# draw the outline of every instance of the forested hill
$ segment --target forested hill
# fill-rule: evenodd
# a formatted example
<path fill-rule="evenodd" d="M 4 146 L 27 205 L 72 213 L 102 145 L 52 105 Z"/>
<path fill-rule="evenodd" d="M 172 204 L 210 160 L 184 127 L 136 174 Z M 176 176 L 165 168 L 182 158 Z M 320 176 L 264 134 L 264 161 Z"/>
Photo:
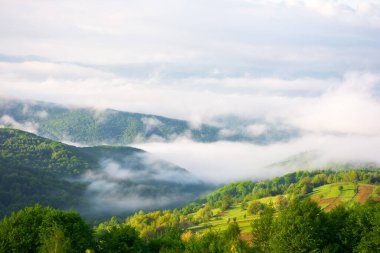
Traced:
<path fill-rule="evenodd" d="M 318 203 L 320 207 L 328 211 L 337 206 L 345 204 L 351 206 L 355 203 L 363 203 L 370 199 L 380 200 L 380 168 L 364 168 L 362 169 L 299 171 L 282 176 L 259 182 L 247 181 L 228 184 L 178 210 L 146 213 L 140 212 L 126 219 L 126 224 L 136 227 L 141 232 L 142 236 L 148 236 L 154 233 L 157 228 L 164 229 L 174 225 L 194 231 L 206 230 L 212 228 L 216 230 L 225 230 L 230 220 L 235 220 L 246 234 L 249 230 L 251 221 L 256 219 L 263 208 L 268 207 L 280 210 L 294 200 L 312 199 Z"/>
<path fill-rule="evenodd" d="M 130 147 L 123 147 L 101 146 L 84 148 L 68 145 L 16 129 L 0 128 L 0 162 L 15 166 L 26 166 L 33 169 L 37 169 L 43 171 L 48 171 L 67 176 L 78 175 L 91 168 L 96 169 L 100 166 L 99 162 L 102 158 L 102 154 L 107 154 L 115 158 L 132 155 L 145 152 L 142 150 Z"/>
<path fill-rule="evenodd" d="M 31 103 L 29 102 L 8 101 L 0 101 L 0 125 L 36 132 L 40 135 L 51 139 L 89 145 L 109 144 L 110 145 L 124 145 L 136 142 L 143 142 L 149 140 L 170 141 L 182 136 L 187 136 L 195 141 L 206 142 L 211 142 L 219 139 L 219 128 L 207 125 L 202 125 L 193 129 L 188 121 L 174 119 L 153 115 L 125 112 L 118 111 L 109 109 L 105 110 L 99 110 L 83 107 L 65 107 L 54 104 L 38 102 Z"/>
<path fill-rule="evenodd" d="M 127 145 L 133 143 L 152 141 L 170 142 L 180 138 L 187 138 L 197 142 L 234 141 L 252 142 L 262 144 L 286 140 L 297 136 L 298 132 L 294 129 L 269 125 L 267 130 L 261 134 L 251 133 L 250 126 L 262 122 L 255 120 L 250 120 L 224 116 L 217 119 L 218 126 L 206 124 L 194 124 L 188 121 L 169 118 L 156 115 L 126 112 L 109 109 L 99 110 L 86 107 L 69 107 L 50 103 L 0 99 L 0 127 L 10 127 L 36 133 L 41 136 L 67 143 L 76 143 L 88 146 L 107 144 L 108 145 Z"/>
<path fill-rule="evenodd" d="M 181 209 L 147 212 L 140 211 L 120 222 L 114 217 L 95 228 L 98 252 L 116 252 L 121 247 L 132 248 L 131 252 L 203 252 L 207 253 L 226 252 L 337 252 L 379 252 L 380 226 L 380 170 L 376 168 L 362 168 L 364 169 L 300 171 L 260 182 L 246 181 L 227 185 Z M 130 241 L 125 239 L 128 234 Z"/>
<path fill-rule="evenodd" d="M 98 146 L 94 147 L 77 147 L 68 145 L 19 130 L 2 128 L 0 132 L 0 215 L 8 214 L 23 207 L 37 203 L 63 209 L 74 208 L 80 211 L 87 217 L 106 217 L 107 215 L 126 214 L 140 209 L 149 210 L 153 208 L 163 208 L 174 207 L 193 200 L 211 187 L 196 178 L 186 170 L 165 161 L 155 159 L 142 150 L 129 147 Z"/>
<path fill-rule="evenodd" d="M 300 171 L 289 173 L 283 176 L 277 177 L 267 180 L 255 182 L 251 181 L 246 181 L 228 184 L 205 196 L 198 199 L 196 203 L 208 203 L 217 206 L 222 206 L 223 202 L 226 198 L 230 198 L 232 202 L 239 202 L 273 196 L 288 194 L 295 196 L 298 198 L 305 198 L 312 192 L 314 188 L 333 183 L 344 182 L 376 184 L 380 184 L 380 168 L 362 168 L 360 169 L 328 169 L 324 170 Z"/>

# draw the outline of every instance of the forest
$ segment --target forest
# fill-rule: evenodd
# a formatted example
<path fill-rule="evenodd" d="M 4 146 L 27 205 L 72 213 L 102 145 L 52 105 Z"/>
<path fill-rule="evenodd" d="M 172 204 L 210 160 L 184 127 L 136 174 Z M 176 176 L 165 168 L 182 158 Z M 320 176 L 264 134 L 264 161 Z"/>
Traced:
<path fill-rule="evenodd" d="M 239 226 L 234 220 L 230 222 L 226 230 L 222 231 L 209 230 L 202 233 L 193 232 L 178 226 L 169 226 L 165 229 L 157 228 L 154 233 L 144 237 L 132 226 L 112 219 L 106 224 L 91 228 L 77 212 L 66 212 L 50 208 L 44 208 L 38 205 L 26 208 L 3 219 L 0 223 L 0 252 L 7 252 L 133 252 L 230 252 L 380 252 L 380 203 L 371 200 L 362 205 L 357 205 L 350 206 L 342 205 L 326 213 L 314 202 L 307 200 L 294 200 L 277 211 L 270 207 L 264 207 L 258 218 L 251 223 L 253 240 L 248 241 L 242 239 Z"/>
<path fill-rule="evenodd" d="M 74 211 L 64 211 L 39 205 L 27 207 L 4 218 L 0 223 L 0 252 L 54 252 L 80 252 L 378 252 L 380 248 L 380 202 L 378 202 L 380 193 L 380 172 L 376 169 L 363 169 L 354 170 L 333 170 L 299 171 L 269 180 L 258 182 L 246 181 L 227 185 L 179 209 L 156 211 L 145 213 L 141 211 L 125 218 L 115 217 L 98 224 L 90 223 L 78 213 Z M 366 201 L 362 202 L 352 197 L 349 201 L 337 203 L 332 209 L 327 210 L 311 196 L 313 190 L 336 184 L 349 183 L 356 185 L 373 185 L 373 191 Z M 250 219 L 248 233 L 243 233 L 242 224 L 236 217 L 224 221 L 224 227 L 200 227 L 196 225 L 209 222 L 213 219 L 219 219 L 218 215 L 228 212 L 237 204 Z M 272 197 L 273 201 L 267 202 L 260 201 Z"/>
<path fill-rule="evenodd" d="M 102 210 L 95 210 L 97 204 L 90 201 L 108 192 L 89 191 L 89 187 L 97 181 L 87 175 L 107 177 L 108 185 L 116 185 L 121 196 L 130 193 L 143 199 L 155 199 L 161 196 L 169 197 L 173 195 L 182 194 L 186 197 L 167 202 L 162 208 L 169 208 L 184 204 L 198 197 L 200 193 L 213 188 L 197 179 L 186 170 L 168 162 L 154 158 L 143 150 L 130 147 L 110 146 L 77 147 L 58 142 L 16 129 L 0 128 L 0 216 L 9 215 L 13 211 L 17 211 L 24 207 L 32 205 L 36 203 L 64 210 L 75 209 L 88 219 L 94 219 L 102 220 L 112 215 L 127 215 L 139 210 L 139 206 L 116 210 L 112 207 Z M 106 173 L 110 164 L 123 171 L 136 176 L 125 178 L 115 178 Z M 187 178 L 188 182 L 176 182 L 167 179 L 167 175 L 173 175 Z"/>
<path fill-rule="evenodd" d="M 164 1 L 86 0 L 45 1 L 0 0 L 0 253 L 380 253 L 380 0 L 228 0 L 216 1 L 168 0 Z"/>

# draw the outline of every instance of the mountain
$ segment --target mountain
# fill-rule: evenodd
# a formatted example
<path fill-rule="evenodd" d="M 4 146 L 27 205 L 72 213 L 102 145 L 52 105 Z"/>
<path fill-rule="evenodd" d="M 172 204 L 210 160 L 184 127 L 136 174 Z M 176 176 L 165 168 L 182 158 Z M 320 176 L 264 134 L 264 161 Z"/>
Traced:
<path fill-rule="evenodd" d="M 81 107 L 65 107 L 50 103 L 34 102 L 24 102 L 9 100 L 5 100 L 0 103 L 0 125 L 7 127 L 17 128 L 36 133 L 40 135 L 51 139 L 75 143 L 79 143 L 83 145 L 99 145 L 103 144 L 116 145 L 124 145 L 136 142 L 144 142 L 149 140 L 170 141 L 182 136 L 187 136 L 196 141 L 205 142 L 209 142 L 218 140 L 219 128 L 207 125 L 202 125 L 196 128 L 191 128 L 189 122 L 153 115 L 125 112 L 108 109 L 102 110 L 96 110 L 91 108 Z"/>
<path fill-rule="evenodd" d="M 361 168 L 372 168 L 380 166 L 378 163 L 369 161 L 351 160 L 348 159 L 344 162 L 339 162 L 336 160 L 325 156 L 320 152 L 314 150 L 312 151 L 307 151 L 303 152 L 290 156 L 283 160 L 275 163 L 270 164 L 267 168 L 273 169 L 273 168 L 281 170 L 286 171 L 290 169 L 295 170 L 311 170 L 321 168 L 321 167 L 326 168 L 340 170 L 346 169 Z"/>
<path fill-rule="evenodd" d="M 62 209 L 75 208 L 87 217 L 103 217 L 110 215 L 125 214 L 141 209 L 148 210 L 159 208 L 175 207 L 192 200 L 211 189 L 211 186 L 204 183 L 196 178 L 186 170 L 165 161 L 156 159 L 151 155 L 142 150 L 129 147 L 106 146 L 84 147 L 76 147 L 41 137 L 21 130 L 2 128 L 0 134 L 0 215 L 4 215 L 36 202 Z"/>
<path fill-rule="evenodd" d="M 298 132 L 294 129 L 277 125 L 272 125 L 256 120 L 247 120 L 232 116 L 220 117 L 215 121 L 215 125 L 202 124 L 194 127 L 191 122 L 154 115 L 118 111 L 110 109 L 100 110 L 84 107 L 68 107 L 50 103 L 0 99 L 0 127 L 9 127 L 32 132 L 44 137 L 67 143 L 74 143 L 82 145 L 126 145 L 137 142 L 158 141 L 169 142 L 181 137 L 185 137 L 197 142 L 236 141 L 251 142 L 259 144 L 266 144 L 281 141 L 285 141 L 298 136 Z"/>

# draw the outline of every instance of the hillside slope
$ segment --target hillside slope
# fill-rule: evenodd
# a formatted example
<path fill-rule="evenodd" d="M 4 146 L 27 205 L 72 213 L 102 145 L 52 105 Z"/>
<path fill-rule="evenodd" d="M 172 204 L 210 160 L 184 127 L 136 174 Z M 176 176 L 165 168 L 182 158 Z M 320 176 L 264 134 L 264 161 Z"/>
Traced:
<path fill-rule="evenodd" d="M 195 126 L 191 122 L 154 115 L 119 111 L 109 109 L 101 110 L 84 107 L 69 107 L 50 103 L 0 99 L 0 127 L 10 127 L 36 133 L 41 136 L 67 143 L 76 143 L 84 145 L 127 145 L 133 143 L 152 141 L 170 142 L 182 137 L 198 142 L 235 141 L 253 142 L 260 144 L 265 144 L 294 138 L 298 133 L 294 129 L 266 124 L 265 131 L 261 133 L 254 133 L 249 129 L 253 126 L 261 125 L 261 121 L 253 120 L 245 120 L 234 117 L 222 117 L 216 120 L 218 126 L 203 124 Z"/>
<path fill-rule="evenodd" d="M 380 200 L 380 169 L 376 168 L 361 168 L 363 169 L 299 171 L 291 173 L 260 182 L 246 181 L 228 184 L 202 197 L 180 209 L 166 212 L 137 213 L 127 219 L 126 223 L 137 228 L 143 236 L 148 236 L 159 228 L 163 230 L 168 223 L 195 232 L 204 232 L 211 229 L 215 231 L 224 230 L 235 220 L 246 237 L 251 230 L 251 223 L 260 216 L 261 212 L 268 207 L 272 208 L 278 213 L 290 203 L 295 200 L 306 200 L 310 199 L 316 201 L 322 209 L 327 212 L 339 204 L 345 203 L 349 206 L 367 201 L 369 199 Z M 324 203 L 326 199 L 333 199 L 331 206 Z"/>
<path fill-rule="evenodd" d="M 98 145 L 102 144 L 115 145 L 124 145 L 136 142 L 144 142 L 148 140 L 169 141 L 185 135 L 196 141 L 205 142 L 209 142 L 218 140 L 219 129 L 215 127 L 205 125 L 192 129 L 190 123 L 183 120 L 172 119 L 154 115 L 125 112 L 107 109 L 105 110 L 96 110 L 91 108 L 81 107 L 66 107 L 48 103 L 36 102 L 23 102 L 11 100 L 0 101 L 0 125 L 15 128 L 23 128 L 23 130 L 33 131 L 40 135 L 54 140 L 77 143 L 85 145 Z"/>
<path fill-rule="evenodd" d="M 81 148 L 64 144 L 22 131 L 13 129 L 0 129 L 0 215 L 6 214 L 36 202 L 62 209 L 74 208 L 80 210 L 85 216 L 105 216 L 130 213 L 139 209 L 149 210 L 153 208 L 163 208 L 174 207 L 192 200 L 211 188 L 184 169 L 167 162 L 155 159 L 143 150 L 127 147 L 102 146 Z"/>
<path fill-rule="evenodd" d="M 208 220 L 190 228 L 192 231 L 201 231 L 207 229 L 220 230 L 222 231 L 227 229 L 229 222 L 235 220 L 238 224 L 243 234 L 251 232 L 251 222 L 259 217 L 259 211 L 252 213 L 249 208 L 253 205 L 258 202 L 264 205 L 269 205 L 277 208 L 282 204 L 286 204 L 292 196 L 289 194 L 285 194 L 283 195 L 279 195 L 267 197 L 235 203 L 222 212 L 219 207 L 212 209 L 212 215 L 209 220 Z M 330 211 L 341 204 L 352 205 L 356 203 L 364 203 L 370 199 L 377 201 L 380 201 L 380 186 L 373 184 L 346 182 L 338 182 L 317 187 L 306 196 L 319 204 L 319 206 L 325 211 Z M 262 210 L 262 206 L 257 209 Z"/>

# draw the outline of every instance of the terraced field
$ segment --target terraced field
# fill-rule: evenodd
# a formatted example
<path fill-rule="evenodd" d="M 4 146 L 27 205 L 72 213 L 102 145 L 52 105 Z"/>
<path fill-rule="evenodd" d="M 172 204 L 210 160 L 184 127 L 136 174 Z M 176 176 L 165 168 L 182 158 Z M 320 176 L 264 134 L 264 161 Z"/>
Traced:
<path fill-rule="evenodd" d="M 311 194 L 310 192 L 310 197 L 315 201 L 326 211 L 330 210 L 341 203 L 347 202 L 352 203 L 357 202 L 362 203 L 366 201 L 371 197 L 376 201 L 380 201 L 380 186 L 367 184 L 341 183 L 334 183 L 315 188 Z M 248 215 L 246 210 L 243 210 L 240 203 L 234 205 L 226 211 L 222 212 L 218 209 L 213 209 L 213 216 L 209 221 L 190 228 L 192 231 L 200 231 L 208 229 L 224 231 L 227 227 L 229 222 L 236 220 L 241 228 L 242 236 L 243 239 L 249 240 L 251 228 L 250 225 L 252 221 L 258 217 L 258 215 Z M 257 200 L 266 204 L 275 203 L 278 196 L 268 197 Z"/>
<path fill-rule="evenodd" d="M 208 229 L 224 231 L 226 229 L 229 223 L 235 220 L 239 225 L 242 233 L 242 237 L 246 239 L 250 238 L 251 225 L 250 225 L 252 221 L 258 217 L 258 215 L 248 215 L 246 210 L 243 210 L 240 203 L 230 206 L 232 207 L 222 213 L 218 208 L 212 210 L 214 215 L 209 221 L 190 228 L 190 230 L 195 231 L 200 231 Z M 274 202 L 277 196 L 273 197 L 268 197 L 257 200 L 262 203 L 269 204 L 270 202 Z"/>
<path fill-rule="evenodd" d="M 349 202 L 354 203 L 354 202 L 363 203 L 371 197 L 376 200 L 380 202 L 380 196 L 378 192 L 379 186 L 367 184 L 341 183 L 335 183 L 315 188 L 310 197 L 315 201 L 326 211 L 330 210 L 341 203 Z"/>

